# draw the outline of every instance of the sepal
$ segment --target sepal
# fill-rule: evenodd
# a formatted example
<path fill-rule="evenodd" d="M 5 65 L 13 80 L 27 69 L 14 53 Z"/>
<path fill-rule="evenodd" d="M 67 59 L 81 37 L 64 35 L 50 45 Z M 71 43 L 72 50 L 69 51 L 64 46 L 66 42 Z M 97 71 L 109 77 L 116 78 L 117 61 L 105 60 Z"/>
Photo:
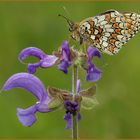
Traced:
<path fill-rule="evenodd" d="M 85 90 L 80 91 L 80 93 L 78 93 L 82 96 L 84 96 L 93 97 L 96 93 L 96 85 L 94 83 L 91 87 Z"/>
<path fill-rule="evenodd" d="M 58 98 L 52 98 L 48 104 L 48 109 L 55 110 L 61 107 L 63 104 L 62 100 Z"/>
<path fill-rule="evenodd" d="M 47 90 L 50 96 L 54 98 L 58 98 L 62 100 L 63 101 L 68 100 L 72 100 L 72 94 L 68 91 L 60 89 L 50 86 L 48 86 Z"/>
<path fill-rule="evenodd" d="M 95 106 L 99 104 L 99 103 L 96 98 L 95 96 L 94 98 L 88 97 L 82 97 L 81 107 L 84 109 L 89 110 L 93 109 Z"/>

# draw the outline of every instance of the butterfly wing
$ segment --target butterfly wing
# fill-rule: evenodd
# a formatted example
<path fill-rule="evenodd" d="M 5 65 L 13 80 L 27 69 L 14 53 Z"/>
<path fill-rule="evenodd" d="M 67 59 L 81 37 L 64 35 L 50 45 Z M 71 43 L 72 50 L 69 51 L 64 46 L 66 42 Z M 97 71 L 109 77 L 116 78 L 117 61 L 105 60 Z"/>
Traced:
<path fill-rule="evenodd" d="M 135 36 L 135 35 L 138 31 L 140 27 L 140 15 L 139 15 L 135 13 L 118 13 L 120 12 L 113 10 L 109 10 L 111 11 L 106 11 L 106 12 L 101 14 L 94 17 L 89 17 L 91 18 L 86 19 L 80 23 L 80 30 L 81 36 L 82 36 L 85 43 L 87 42 L 88 45 L 93 45 L 99 49 L 100 51 L 111 55 L 116 54 L 117 54 L 122 47 L 123 46 L 128 42 L 128 40 Z M 88 38 L 87 36 L 88 34 Z"/>

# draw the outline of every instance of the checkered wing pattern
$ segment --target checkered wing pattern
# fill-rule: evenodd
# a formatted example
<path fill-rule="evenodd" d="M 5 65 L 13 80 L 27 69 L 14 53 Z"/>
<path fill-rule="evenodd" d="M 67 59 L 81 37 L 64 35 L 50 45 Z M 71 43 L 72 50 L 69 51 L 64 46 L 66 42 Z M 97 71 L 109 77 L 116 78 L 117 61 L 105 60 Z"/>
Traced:
<path fill-rule="evenodd" d="M 133 37 L 134 37 L 140 28 L 140 15 L 139 15 L 135 13 L 118 13 L 120 12 L 113 10 L 111 10 L 96 16 L 88 18 L 82 21 L 79 26 L 79 31 L 82 37 L 83 37 L 83 41 L 88 43 L 89 45 L 93 45 L 99 49 L 100 51 L 111 55 L 116 54 L 117 54 L 122 47 L 123 46 Z"/>

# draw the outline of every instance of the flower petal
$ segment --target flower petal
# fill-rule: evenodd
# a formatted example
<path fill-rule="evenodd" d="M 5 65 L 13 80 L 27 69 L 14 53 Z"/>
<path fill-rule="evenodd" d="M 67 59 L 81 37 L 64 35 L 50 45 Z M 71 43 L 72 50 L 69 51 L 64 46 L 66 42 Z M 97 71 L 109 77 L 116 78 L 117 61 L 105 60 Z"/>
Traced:
<path fill-rule="evenodd" d="M 3 87 L 4 92 L 5 91 L 15 88 L 22 88 L 32 93 L 38 100 L 43 101 L 41 100 L 46 100 L 47 97 L 47 99 L 49 98 L 45 88 L 42 82 L 35 76 L 31 74 L 25 73 L 20 73 L 16 74 L 10 77 L 6 82 Z"/>
<path fill-rule="evenodd" d="M 28 71 L 30 74 L 34 74 L 36 71 L 39 66 L 40 68 L 40 62 L 33 64 L 28 64 Z"/>
<path fill-rule="evenodd" d="M 66 73 L 68 72 L 68 68 L 71 64 L 70 54 L 71 55 L 69 44 L 68 41 L 64 41 L 62 45 L 62 59 L 59 66 L 58 65 L 58 69 L 62 70 L 65 74 Z"/>
<path fill-rule="evenodd" d="M 98 81 L 101 77 L 101 71 L 97 68 L 93 65 L 95 64 L 90 64 L 88 71 L 87 69 L 87 73 L 86 80 L 89 81 L 95 82 Z"/>
<path fill-rule="evenodd" d="M 92 60 L 93 56 L 96 56 L 100 58 L 101 57 L 101 53 L 95 48 L 90 46 L 87 51 L 88 57 L 89 55 L 89 60 Z"/>
<path fill-rule="evenodd" d="M 26 109 L 17 108 L 17 115 L 20 122 L 25 126 L 29 126 L 34 125 L 32 124 L 36 122 L 36 118 L 35 114 L 37 110 L 36 107 L 36 105 L 35 105 L 33 106 L 32 106 Z"/>
<path fill-rule="evenodd" d="M 47 56 L 41 49 L 34 47 L 29 47 L 24 49 L 23 49 L 20 54 L 19 57 L 19 59 L 22 63 L 22 59 L 23 60 L 30 56 L 34 56 L 40 59 L 41 59 Z"/>
<path fill-rule="evenodd" d="M 54 55 L 48 55 L 43 52 L 43 51 L 38 48 L 32 47 L 31 47 L 24 49 L 21 53 L 20 52 L 19 59 L 23 64 L 22 60 L 26 59 L 27 57 L 34 56 L 40 59 L 40 62 L 34 63 L 32 64 L 28 64 L 28 72 L 32 74 L 36 72 L 36 69 L 40 67 L 45 68 L 51 67 L 51 66 L 55 65 L 55 63 L 58 59 L 59 58 Z"/>
<path fill-rule="evenodd" d="M 41 65 L 39 65 L 43 68 L 47 68 L 52 66 L 55 65 L 55 64 L 58 59 L 59 58 L 54 55 L 49 55 L 42 60 L 41 61 Z"/>
<path fill-rule="evenodd" d="M 66 75 L 68 72 L 68 67 L 70 66 L 68 62 L 63 60 L 62 60 L 60 65 L 58 66 L 58 70 L 59 69 L 65 73 Z"/>
<path fill-rule="evenodd" d="M 70 49 L 68 41 L 64 41 L 62 45 L 62 51 L 63 59 L 66 61 L 70 61 Z"/>
<path fill-rule="evenodd" d="M 77 93 L 79 93 L 81 89 L 80 80 L 79 78 L 77 81 L 76 90 L 77 88 Z"/>
<path fill-rule="evenodd" d="M 64 119 L 64 121 L 65 119 L 67 123 L 66 128 L 67 129 L 71 129 L 72 125 L 72 116 L 69 112 L 65 114 Z"/>
<path fill-rule="evenodd" d="M 49 101 L 47 99 L 45 104 L 45 102 L 38 103 L 37 106 L 37 111 L 43 113 L 45 113 L 50 112 L 55 110 L 54 108 L 53 110 L 48 108 L 48 105 Z"/>

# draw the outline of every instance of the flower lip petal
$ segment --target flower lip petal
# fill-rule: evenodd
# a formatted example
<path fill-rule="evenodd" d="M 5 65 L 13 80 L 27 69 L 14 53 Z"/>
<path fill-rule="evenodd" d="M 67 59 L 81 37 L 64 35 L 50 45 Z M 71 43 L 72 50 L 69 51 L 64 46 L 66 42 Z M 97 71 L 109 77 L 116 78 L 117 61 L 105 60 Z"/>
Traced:
<path fill-rule="evenodd" d="M 60 65 L 58 66 L 58 70 L 59 69 L 65 73 L 66 75 L 68 72 L 68 67 L 71 65 L 66 61 L 62 60 Z"/>
<path fill-rule="evenodd" d="M 90 46 L 87 51 L 87 53 L 89 57 L 90 61 L 93 57 L 94 56 L 96 56 L 100 58 L 101 56 L 101 54 L 98 49 L 94 48 L 95 47 Z"/>
<path fill-rule="evenodd" d="M 77 95 L 80 91 L 81 89 L 80 78 L 79 80 L 78 78 L 76 87 L 77 91 Z"/>
<path fill-rule="evenodd" d="M 72 117 L 70 113 L 66 113 L 64 117 L 64 120 L 67 122 L 66 129 L 71 129 L 72 123 Z"/>
<path fill-rule="evenodd" d="M 34 105 L 26 109 L 17 108 L 17 115 L 19 120 L 24 126 L 28 126 L 28 127 L 32 125 L 36 122 L 36 118 L 35 114 L 37 110 L 36 107 L 36 105 Z"/>
<path fill-rule="evenodd" d="M 23 60 L 30 56 L 34 56 L 40 59 L 42 59 L 47 56 L 41 49 L 34 47 L 29 47 L 24 49 L 23 49 L 19 55 L 19 59 L 18 57 L 19 61 L 23 62 L 21 61 Z"/>
<path fill-rule="evenodd" d="M 101 71 L 96 67 L 92 64 L 91 64 L 89 69 L 87 73 L 86 80 L 86 81 L 90 81 L 94 82 L 98 81 L 101 77 Z"/>
<path fill-rule="evenodd" d="M 22 88 L 32 93 L 39 101 L 46 100 L 48 98 L 49 98 L 45 88 L 42 82 L 35 76 L 31 74 L 25 73 L 17 73 L 19 74 L 15 74 L 9 78 L 6 82 L 3 87 L 4 92 L 5 91 L 15 88 Z"/>

